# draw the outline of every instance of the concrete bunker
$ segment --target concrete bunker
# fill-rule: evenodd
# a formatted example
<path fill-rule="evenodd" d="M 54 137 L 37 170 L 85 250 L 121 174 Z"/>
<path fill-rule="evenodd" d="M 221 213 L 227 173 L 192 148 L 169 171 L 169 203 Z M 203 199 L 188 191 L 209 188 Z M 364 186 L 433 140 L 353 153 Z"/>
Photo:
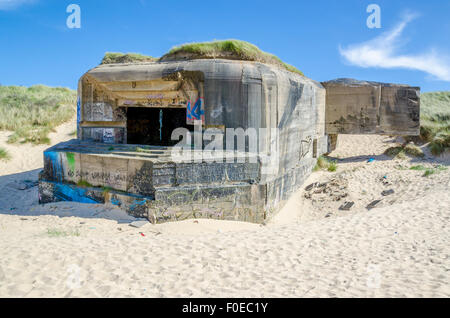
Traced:
<path fill-rule="evenodd" d="M 183 61 L 166 61 L 101 65 L 83 75 L 78 84 L 77 125 L 78 138 L 52 147 L 44 151 L 44 170 L 40 173 L 39 198 L 41 203 L 65 200 L 89 203 L 105 203 L 120 207 L 132 215 L 147 218 L 154 223 L 192 218 L 209 218 L 263 223 L 279 210 L 294 191 L 300 187 L 311 172 L 319 156 L 330 151 L 335 135 L 343 133 L 361 133 L 418 134 L 417 115 L 419 110 L 418 89 L 404 86 L 384 86 L 388 103 L 376 98 L 375 89 L 368 93 L 360 89 L 373 84 L 356 85 L 320 83 L 274 65 L 257 62 L 221 59 L 196 59 Z M 192 136 L 182 149 L 188 150 L 188 160 L 175 160 L 173 154 L 182 138 L 171 139 L 175 128 L 184 128 Z M 245 148 L 240 147 L 238 137 L 233 137 L 233 147 L 226 147 L 226 143 L 205 155 L 211 140 L 228 138 L 231 133 L 244 132 Z M 373 121 L 375 128 L 355 130 L 362 120 L 368 128 Z M 208 132 L 216 133 L 213 139 L 203 138 Z M 347 93 L 337 98 L 335 92 L 343 90 Z M 356 116 L 356 124 L 349 125 L 349 120 Z M 258 145 L 248 145 L 254 136 Z M 383 127 L 383 118 L 392 118 Z"/>

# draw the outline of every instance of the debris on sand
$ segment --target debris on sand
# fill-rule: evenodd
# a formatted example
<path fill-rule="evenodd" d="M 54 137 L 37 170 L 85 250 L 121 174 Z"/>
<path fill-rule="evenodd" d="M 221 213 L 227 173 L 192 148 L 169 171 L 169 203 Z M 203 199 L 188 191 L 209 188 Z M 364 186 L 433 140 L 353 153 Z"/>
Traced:
<path fill-rule="evenodd" d="M 136 228 L 139 228 L 149 223 L 146 219 L 145 221 L 135 221 L 130 223 L 129 225 Z"/>
<path fill-rule="evenodd" d="M 338 208 L 340 209 L 338 210 L 348 211 L 353 207 L 354 203 L 353 201 L 348 201 L 346 202 Z"/>
<path fill-rule="evenodd" d="M 328 182 L 319 183 L 315 183 L 308 185 L 305 189 L 307 192 L 304 194 L 305 198 L 321 201 L 323 201 L 327 198 L 331 198 L 332 201 L 339 201 L 344 198 L 348 196 L 348 181 L 339 175 L 334 177 Z"/>
<path fill-rule="evenodd" d="M 305 191 L 309 191 L 311 190 L 319 184 L 320 183 L 315 182 L 317 183 L 313 183 L 309 185 L 305 188 Z"/>
<path fill-rule="evenodd" d="M 365 207 L 369 210 L 370 210 L 376 207 L 382 200 L 377 200 L 373 201 L 368 205 Z"/>
<path fill-rule="evenodd" d="M 388 189 L 390 190 L 385 190 L 381 192 L 382 196 L 387 196 L 392 194 L 396 192 L 392 189 Z"/>

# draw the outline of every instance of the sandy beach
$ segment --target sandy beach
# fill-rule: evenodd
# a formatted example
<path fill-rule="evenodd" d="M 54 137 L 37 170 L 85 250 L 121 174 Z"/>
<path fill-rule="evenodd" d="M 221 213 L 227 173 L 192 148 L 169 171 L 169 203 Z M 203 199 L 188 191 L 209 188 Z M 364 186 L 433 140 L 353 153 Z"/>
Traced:
<path fill-rule="evenodd" d="M 441 165 L 447 168 L 450 162 L 448 155 L 437 158 L 430 155 L 424 146 L 425 158 L 392 159 L 382 154 L 399 140 L 388 136 L 339 136 L 337 149 L 329 156 L 338 160 L 337 172 L 320 171 L 313 173 L 301 189 L 293 195 L 282 211 L 266 225 L 201 219 L 155 225 L 147 224 L 138 228 L 129 225 L 135 219 L 110 206 L 60 202 L 40 206 L 37 202 L 37 175 L 42 166 L 42 151 L 49 146 L 6 145 L 7 132 L 0 132 L 0 144 L 13 156 L 9 162 L 0 162 L 0 297 L 450 297 L 450 169 L 424 177 L 424 172 L 409 168 L 419 165 L 430 168 Z M 73 138 L 68 135 L 76 128 L 72 122 L 59 127 L 50 137 L 53 144 Z M 338 209 L 346 202 L 355 203 L 348 211 Z M 376 200 L 382 200 L 370 210 L 365 207 Z M 390 190 L 390 194 L 383 196 L 382 192 Z"/>

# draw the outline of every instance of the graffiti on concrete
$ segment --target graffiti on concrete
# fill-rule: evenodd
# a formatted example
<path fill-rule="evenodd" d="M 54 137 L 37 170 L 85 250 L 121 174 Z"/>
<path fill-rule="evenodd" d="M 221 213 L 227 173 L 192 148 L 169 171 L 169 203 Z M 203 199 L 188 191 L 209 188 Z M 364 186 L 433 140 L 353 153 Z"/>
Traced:
<path fill-rule="evenodd" d="M 193 106 L 190 100 L 189 101 L 188 100 L 186 113 L 187 117 L 187 123 L 192 125 L 194 121 L 200 121 L 204 122 L 204 103 L 203 98 L 198 98 Z"/>
<path fill-rule="evenodd" d="M 300 159 L 305 157 L 310 151 L 312 142 L 312 138 L 313 137 L 309 136 L 308 137 L 302 140 L 301 139 L 300 155 Z"/>

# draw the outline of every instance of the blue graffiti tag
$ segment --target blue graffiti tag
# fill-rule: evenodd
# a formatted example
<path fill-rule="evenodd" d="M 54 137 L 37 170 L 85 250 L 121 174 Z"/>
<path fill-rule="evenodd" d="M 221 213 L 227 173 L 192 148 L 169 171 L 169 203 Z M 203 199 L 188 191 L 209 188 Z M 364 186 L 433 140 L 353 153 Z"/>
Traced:
<path fill-rule="evenodd" d="M 77 100 L 77 123 L 80 123 L 81 119 L 81 115 L 80 110 L 81 112 L 81 106 L 80 97 L 78 97 Z"/>
<path fill-rule="evenodd" d="M 49 152 L 44 152 L 44 158 L 50 160 L 52 167 L 53 176 L 54 180 L 61 182 L 63 181 L 64 172 L 61 160 L 60 153 L 51 151 Z"/>
<path fill-rule="evenodd" d="M 102 203 L 88 196 L 86 193 L 87 190 L 85 189 L 74 187 L 68 185 L 60 184 L 55 184 L 54 192 L 54 196 L 58 199 L 64 201 L 70 201 L 84 203 L 88 203 L 93 204 Z"/>
<path fill-rule="evenodd" d="M 121 201 L 113 197 L 114 198 L 111 198 L 110 202 L 114 205 L 116 205 L 120 207 L 121 205 Z"/>
<path fill-rule="evenodd" d="M 139 206 L 143 206 L 147 203 L 147 199 L 144 199 L 140 201 L 138 200 L 134 200 L 134 203 L 129 206 L 130 210 L 134 210 L 139 204 Z"/>
<path fill-rule="evenodd" d="M 187 119 L 188 121 L 197 120 L 202 120 L 204 115 L 204 107 L 203 98 L 198 98 L 196 102 L 193 107 L 192 109 L 191 107 L 191 103 L 192 102 L 188 101 L 187 108 Z"/>

